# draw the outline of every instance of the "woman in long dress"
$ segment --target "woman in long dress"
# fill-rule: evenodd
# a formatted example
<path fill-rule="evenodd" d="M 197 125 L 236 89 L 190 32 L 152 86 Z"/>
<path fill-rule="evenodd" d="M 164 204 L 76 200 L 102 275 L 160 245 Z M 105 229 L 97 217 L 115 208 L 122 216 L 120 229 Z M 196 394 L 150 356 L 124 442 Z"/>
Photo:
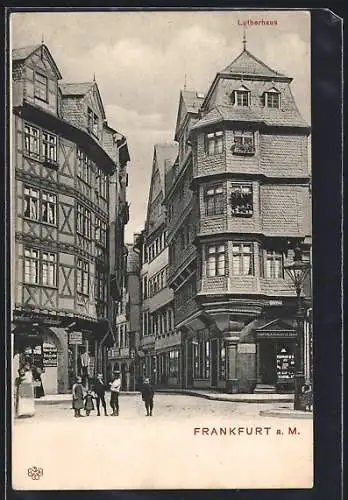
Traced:
<path fill-rule="evenodd" d="M 15 413 L 17 418 L 30 417 L 35 415 L 34 393 L 33 384 L 32 373 L 30 369 L 20 368 L 18 371 L 19 376 L 15 379 L 16 393 L 16 400 Z"/>

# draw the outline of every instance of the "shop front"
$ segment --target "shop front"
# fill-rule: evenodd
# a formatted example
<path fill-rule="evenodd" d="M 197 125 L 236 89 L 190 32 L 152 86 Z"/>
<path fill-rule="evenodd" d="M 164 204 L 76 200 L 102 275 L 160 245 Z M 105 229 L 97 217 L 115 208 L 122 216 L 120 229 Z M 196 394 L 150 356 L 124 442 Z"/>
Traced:
<path fill-rule="evenodd" d="M 14 329 L 13 333 L 14 337 L 13 342 L 14 367 L 18 368 L 26 363 L 30 365 L 36 382 L 42 386 L 41 396 L 67 392 L 69 387 L 68 374 L 67 368 L 68 364 L 67 333 L 64 328 L 48 327 L 37 323 L 28 325 L 17 325 Z"/>
<path fill-rule="evenodd" d="M 295 363 L 296 339 L 296 330 L 290 326 L 291 322 L 284 323 L 283 321 L 274 321 L 256 330 L 256 368 L 257 390 L 261 387 L 273 389 L 278 392 L 285 391 L 293 391 L 294 387 Z"/>

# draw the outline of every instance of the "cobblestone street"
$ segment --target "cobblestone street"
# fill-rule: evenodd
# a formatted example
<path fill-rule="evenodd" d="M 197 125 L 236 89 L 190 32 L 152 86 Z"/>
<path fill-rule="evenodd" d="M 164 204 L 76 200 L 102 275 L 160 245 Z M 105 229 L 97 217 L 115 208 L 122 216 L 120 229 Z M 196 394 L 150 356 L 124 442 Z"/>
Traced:
<path fill-rule="evenodd" d="M 98 417 L 95 410 L 89 417 L 75 419 L 69 403 L 37 405 L 35 418 L 15 421 L 13 433 L 13 470 L 14 486 L 30 489 L 58 488 L 62 489 L 85 488 L 107 489 L 170 488 L 237 488 L 250 487 L 250 477 L 254 477 L 255 487 L 294 487 L 295 483 L 304 487 L 310 487 L 312 475 L 312 421 L 280 418 L 260 417 L 260 409 L 286 407 L 290 408 L 292 404 L 264 404 L 212 401 L 191 396 L 161 394 L 155 396 L 155 409 L 153 418 L 146 417 L 141 397 L 137 395 L 120 395 L 120 417 Z M 29 466 L 43 467 L 44 473 L 40 481 L 32 481 L 26 473 Z"/>

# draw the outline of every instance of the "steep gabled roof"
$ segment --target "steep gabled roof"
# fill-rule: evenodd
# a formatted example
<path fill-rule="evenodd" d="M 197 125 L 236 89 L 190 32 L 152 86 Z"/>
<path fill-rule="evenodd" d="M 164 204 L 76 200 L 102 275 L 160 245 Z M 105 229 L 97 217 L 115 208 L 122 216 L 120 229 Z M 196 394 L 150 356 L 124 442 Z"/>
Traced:
<path fill-rule="evenodd" d="M 205 95 L 195 90 L 187 90 L 185 89 L 180 91 L 179 105 L 178 109 L 174 140 L 178 140 L 178 132 L 180 128 L 184 116 L 188 113 L 197 114 L 204 100 Z"/>
<path fill-rule="evenodd" d="M 199 109 L 202 102 L 203 102 L 205 95 L 195 90 L 186 90 L 186 89 L 181 91 L 182 96 L 186 107 L 187 112 L 192 113 L 197 113 Z"/>
<path fill-rule="evenodd" d="M 83 97 L 94 88 L 96 89 L 97 98 L 102 114 L 102 118 L 105 119 L 106 117 L 104 108 L 97 83 L 94 81 L 90 82 L 74 83 L 59 83 L 59 87 L 62 93 L 62 97 L 78 97 Z"/>
<path fill-rule="evenodd" d="M 272 69 L 245 49 L 244 51 L 219 73 L 226 74 L 238 74 L 259 76 L 270 77 L 285 77 L 285 75 Z"/>
<path fill-rule="evenodd" d="M 12 50 L 12 61 L 15 63 L 26 60 L 33 54 L 40 49 L 44 51 L 52 67 L 56 74 L 58 80 L 62 78 L 62 76 L 49 50 L 47 46 L 43 43 L 41 44 L 33 45 L 20 48 L 16 48 Z"/>
<path fill-rule="evenodd" d="M 161 181 L 163 193 L 164 195 L 165 181 L 165 175 L 167 170 L 175 161 L 177 157 L 178 153 L 178 145 L 175 143 L 163 143 L 154 145 L 154 155 L 156 155 L 157 166 L 159 170 Z"/>
<path fill-rule="evenodd" d="M 85 82 L 83 83 L 61 83 L 60 82 L 59 87 L 61 90 L 63 95 L 70 96 L 84 96 L 91 88 L 94 84 L 94 82 Z"/>
<path fill-rule="evenodd" d="M 38 45 L 34 45 L 13 49 L 12 52 L 12 61 L 19 61 L 24 60 L 26 59 L 40 47 L 40 44 L 36 44 Z"/>

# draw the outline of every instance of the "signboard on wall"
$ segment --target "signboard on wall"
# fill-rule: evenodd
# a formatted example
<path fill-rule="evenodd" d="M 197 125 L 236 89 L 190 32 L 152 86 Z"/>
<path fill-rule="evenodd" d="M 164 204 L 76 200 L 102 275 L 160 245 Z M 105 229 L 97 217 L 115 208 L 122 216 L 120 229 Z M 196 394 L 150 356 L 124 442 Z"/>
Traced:
<path fill-rule="evenodd" d="M 249 354 L 255 354 L 256 352 L 256 344 L 253 344 L 243 343 L 241 344 L 237 344 L 237 351 L 238 353 Z"/>
<path fill-rule="evenodd" d="M 294 354 L 287 352 L 286 349 L 282 349 L 280 353 L 278 353 L 276 357 L 277 365 L 277 376 L 278 380 L 289 380 L 293 379 L 294 375 L 295 361 Z"/>
<path fill-rule="evenodd" d="M 43 366 L 46 367 L 57 367 L 57 349 L 54 345 L 44 344 L 43 347 Z"/>
<path fill-rule="evenodd" d="M 69 335 L 69 344 L 81 345 L 83 343 L 82 332 L 70 332 Z"/>

